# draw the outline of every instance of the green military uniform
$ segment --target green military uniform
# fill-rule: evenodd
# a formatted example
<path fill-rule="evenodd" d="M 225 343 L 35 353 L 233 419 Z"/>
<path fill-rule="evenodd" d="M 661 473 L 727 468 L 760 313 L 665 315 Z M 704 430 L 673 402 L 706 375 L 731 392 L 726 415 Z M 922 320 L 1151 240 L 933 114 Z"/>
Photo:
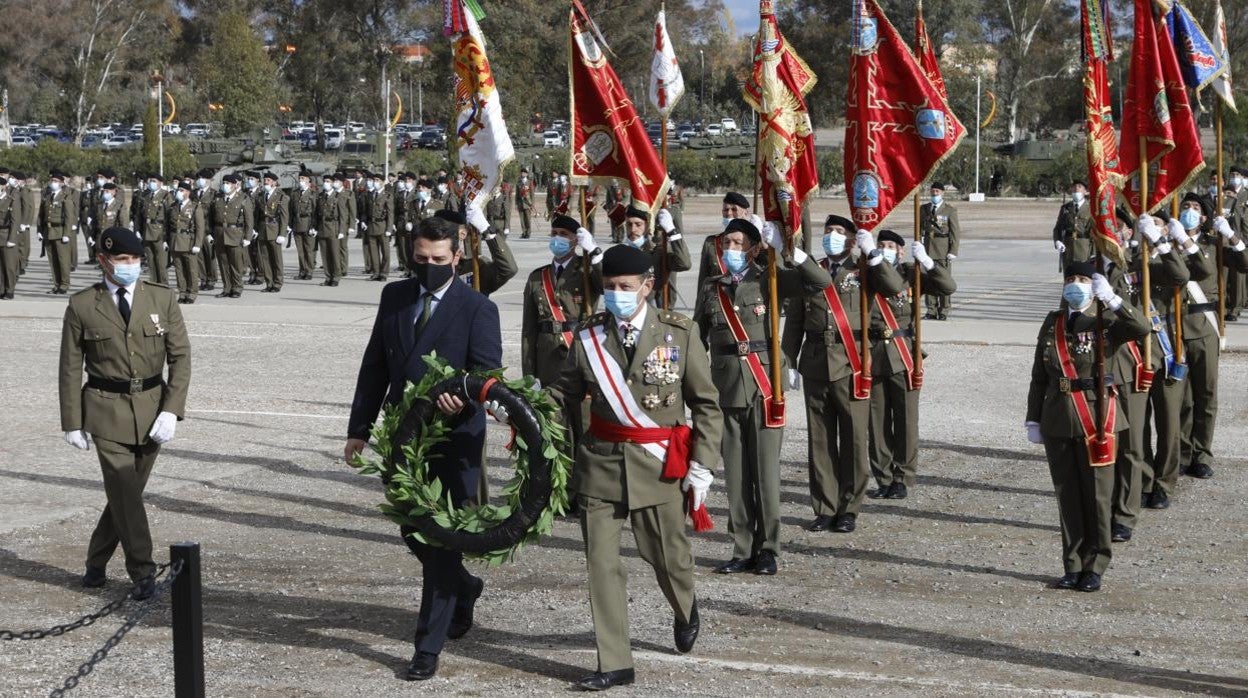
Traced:
<path fill-rule="evenodd" d="M 317 205 L 315 210 L 313 227 L 314 237 L 321 254 L 321 261 L 325 274 L 325 280 L 322 285 L 337 286 L 341 268 L 339 256 L 341 250 L 340 239 L 345 233 L 346 217 L 348 210 L 343 201 L 348 195 L 339 192 L 323 190 L 317 194 Z"/>
<path fill-rule="evenodd" d="M 94 244 L 93 214 L 96 202 L 100 197 L 101 189 L 95 186 L 93 181 L 87 180 L 86 188 L 80 192 L 79 201 L 78 221 L 79 229 L 83 234 L 86 242 L 87 264 L 92 265 L 96 264 Z M 75 248 L 73 260 L 75 268 L 78 261 L 77 252 Z"/>
<path fill-rule="evenodd" d="M 90 237 L 94 240 L 98 240 L 104 231 L 114 227 L 126 227 L 129 219 L 123 199 L 123 190 L 119 187 L 110 191 L 114 194 L 111 201 L 105 202 L 102 189 L 99 195 L 94 197 L 91 219 Z"/>
<path fill-rule="evenodd" d="M 1053 230 L 1053 239 L 1055 243 L 1061 242 L 1065 249 L 1061 256 L 1063 266 L 1075 261 L 1086 261 L 1092 258 L 1095 252 L 1092 239 L 1094 224 L 1087 199 L 1079 203 L 1070 201 L 1063 204 Z"/>
<path fill-rule="evenodd" d="M 490 254 L 490 259 L 479 258 L 479 250 L 472 253 L 478 257 L 478 266 L 480 282 L 479 289 L 474 282 L 472 256 L 462 256 L 456 272 L 465 283 L 487 296 L 498 290 L 518 273 L 518 265 L 505 237 L 501 235 L 499 229 L 492 226 L 481 236 Z"/>
<path fill-rule="evenodd" d="M 13 299 L 17 280 L 20 274 L 21 256 L 19 247 L 20 231 L 20 202 L 14 189 L 5 182 L 0 184 L 0 299 Z"/>
<path fill-rule="evenodd" d="M 685 230 L 683 223 L 683 211 L 684 197 L 683 188 L 673 180 L 669 189 L 667 196 L 666 208 L 670 211 L 676 228 L 681 231 Z"/>
<path fill-rule="evenodd" d="M 533 207 L 533 184 L 526 174 L 521 177 L 515 188 L 515 206 L 521 226 L 521 239 L 529 239 L 531 232 L 531 218 Z"/>
<path fill-rule="evenodd" d="M 675 228 L 669 235 L 657 227 L 642 249 L 651 255 L 655 279 L 654 290 L 649 301 L 659 308 L 669 309 L 675 305 L 676 292 L 676 273 L 691 270 L 691 259 L 688 247 L 679 228 Z M 669 305 L 664 308 L 663 301 L 665 287 L 668 291 Z M 666 238 L 666 247 L 661 243 Z"/>
<path fill-rule="evenodd" d="M 43 243 L 47 249 L 53 284 L 52 293 L 67 293 L 71 283 L 72 251 L 77 246 L 78 216 L 78 205 L 76 192 L 69 187 L 63 186 L 55 194 L 49 189 L 45 191 L 40 208 L 40 223 L 39 228 L 43 236 Z"/>
<path fill-rule="evenodd" d="M 200 287 L 201 291 L 214 289 L 218 277 L 216 247 L 216 242 L 220 237 L 220 230 L 216 229 L 213 221 L 212 212 L 217 195 L 217 191 L 209 187 L 201 189 L 197 188 L 193 193 L 193 197 L 198 206 L 203 210 L 205 214 L 208 234 L 197 257 L 197 265 L 201 282 Z M 205 173 L 201 173 L 201 177 L 207 178 Z"/>
<path fill-rule="evenodd" d="M 365 242 L 366 260 L 370 260 L 374 279 L 383 280 L 387 278 L 390 267 L 389 243 L 395 228 L 394 194 L 390 189 L 384 188 L 364 194 L 364 217 L 366 221 Z"/>
<path fill-rule="evenodd" d="M 169 258 L 166 224 L 168 213 L 170 195 L 163 188 L 155 191 L 146 188 L 136 199 L 136 232 L 140 233 L 144 243 L 145 257 L 151 281 L 160 284 L 166 284 Z"/>
<path fill-rule="evenodd" d="M 680 624 L 694 621 L 693 555 L 685 530 L 684 500 L 680 480 L 660 477 L 665 464 L 637 443 L 605 441 L 590 434 L 584 437 L 576 451 L 575 480 L 582 511 L 582 527 L 589 577 L 589 591 L 600 673 L 633 668 L 629 639 L 628 597 L 620 554 L 621 532 L 626 520 L 631 524 L 638 553 L 653 567 L 660 587 Z M 693 437 L 690 459 L 712 469 L 716 465 L 723 424 L 705 354 L 697 339 L 697 327 L 685 316 L 651 308 L 633 320 L 642 325 L 631 354 L 624 346 L 616 318 L 607 312 L 594 315 L 582 326 L 585 333 L 603 328 L 606 352 L 627 379 L 624 387 L 649 418 L 662 428 L 686 424 L 686 408 L 691 412 Z M 604 395 L 614 388 L 600 383 L 578 335 L 570 357 L 551 390 L 558 402 L 579 404 L 588 399 L 593 420 L 617 425 L 621 423 Z"/>
<path fill-rule="evenodd" d="M 340 196 L 336 199 L 339 209 L 339 215 L 342 226 L 340 231 L 343 236 L 339 238 L 338 267 L 338 276 L 343 277 L 348 274 L 349 266 L 349 238 L 360 233 L 358 227 L 360 217 L 357 193 L 348 184 L 344 184 L 342 191 L 336 191 Z"/>
<path fill-rule="evenodd" d="M 183 417 L 191 375 L 190 345 L 182 314 L 171 289 L 141 279 L 133 286 L 130 321 L 126 324 L 109 284 L 102 281 L 71 296 L 65 313 L 60 351 L 59 387 L 61 426 L 64 432 L 84 431 L 94 437 L 108 502 L 90 541 L 86 563 L 88 568 L 103 571 L 117 546 L 122 545 L 130 578 L 136 582 L 153 573 L 152 544 L 142 494 L 160 448 L 148 435 L 160 411 Z M 166 364 L 169 374 L 161 380 Z M 84 386 L 84 369 L 89 381 Z"/>
<path fill-rule="evenodd" d="M 404 272 L 405 278 L 410 276 L 412 235 L 418 221 L 418 203 L 414 181 L 408 180 L 404 188 L 396 192 L 395 201 L 395 228 L 394 243 L 397 260 L 397 267 Z"/>
<path fill-rule="evenodd" d="M 19 234 L 18 245 L 21 262 L 19 274 L 25 274 L 32 251 L 31 239 L 32 233 L 38 226 L 41 206 L 41 195 L 37 185 L 32 182 L 28 181 L 25 186 L 18 189 L 18 199 L 21 203 L 21 213 L 19 219 Z"/>
<path fill-rule="evenodd" d="M 768 274 L 766 269 L 750 263 L 740 275 L 723 272 L 707 277 L 700 292 L 701 303 L 693 315 L 711 355 L 711 374 L 724 415 L 722 450 L 729 505 L 728 532 L 733 542 L 732 559 L 753 561 L 760 552 L 779 553 L 780 518 L 780 453 L 784 428 L 765 428 L 764 399 L 744 355 L 756 355 L 770 379 L 772 358 L 769 352 L 770 314 L 781 309 L 768 307 Z M 794 268 L 777 267 L 777 286 L 781 300 L 819 291 L 831 282 L 828 272 L 812 259 L 808 258 Z M 748 336 L 748 347 L 743 348 L 733 334 L 718 297 L 721 289 L 726 293 Z M 772 386 L 777 393 L 781 386 Z"/>
<path fill-rule="evenodd" d="M 623 241 L 626 233 L 624 224 L 617 225 L 611 220 L 611 216 L 617 205 L 626 205 L 624 198 L 623 191 L 618 180 L 612 179 L 608 184 L 605 191 L 604 204 L 604 210 L 607 215 L 608 221 L 611 225 L 611 239 L 613 243 L 619 243 Z"/>
<path fill-rule="evenodd" d="M 935 209 L 930 201 L 920 208 L 921 236 L 925 248 L 937 266 L 941 267 L 952 277 L 952 261 L 949 257 L 958 255 L 961 233 L 957 209 L 943 200 Z M 937 319 L 946 319 L 950 310 L 951 298 L 949 294 L 925 294 L 927 315 Z"/>
<path fill-rule="evenodd" d="M 240 297 L 243 290 L 244 245 L 254 229 L 254 203 L 244 194 L 236 191 L 227 196 L 219 196 L 214 200 L 212 210 L 213 229 L 219 231 L 215 241 L 222 280 L 223 291 L 218 297 Z"/>
<path fill-rule="evenodd" d="M 257 194 L 257 236 L 254 245 L 257 249 L 261 274 L 265 284 L 265 292 L 280 292 L 284 281 L 284 266 L 283 251 L 290 229 L 290 205 L 288 196 L 274 184 L 272 192 L 267 194 L 261 189 Z"/>
<path fill-rule="evenodd" d="M 301 280 L 311 280 L 316 266 L 316 239 L 309 234 L 314 226 L 317 191 L 310 187 L 306 190 L 296 186 L 289 197 L 289 220 L 296 249 L 299 270 L 297 278 Z"/>
<path fill-rule="evenodd" d="M 192 303 L 196 300 L 199 289 L 199 270 L 196 260 L 206 237 L 206 222 L 205 207 L 194 201 L 190 191 L 178 189 L 186 199 L 179 204 L 175 196 L 172 207 L 168 210 L 168 237 L 173 259 L 178 291 L 178 299 L 180 303 Z"/>
<path fill-rule="evenodd" d="M 1225 304 L 1226 319 L 1236 321 L 1244 307 L 1248 306 L 1248 276 L 1228 266 L 1223 270 L 1226 277 L 1227 298 Z M 1239 239 L 1248 240 L 1248 185 L 1233 193 L 1233 198 L 1228 197 L 1229 209 L 1227 219 Z M 1217 215 L 1221 215 L 1220 210 Z"/>
<path fill-rule="evenodd" d="M 913 279 L 915 263 L 907 262 L 895 266 L 896 280 L 890 268 L 870 290 L 878 294 L 872 305 L 869 333 L 872 375 L 869 430 L 870 440 L 870 468 L 879 487 L 875 496 L 899 498 L 906 491 L 893 483 L 909 488 L 914 487 L 918 466 L 918 450 L 920 386 L 914 385 L 902 354 L 913 358 L 913 286 L 907 286 L 899 293 L 890 294 L 883 292 L 897 283 L 905 285 Z M 956 291 L 956 284 L 946 268 L 933 264 L 930 269 L 920 266 L 922 294 L 948 295 Z M 896 330 L 886 323 L 879 304 L 881 296 L 887 304 L 896 322 Z M 857 321 L 856 311 L 849 311 L 850 304 L 858 302 L 857 294 L 851 292 L 849 298 L 841 294 L 852 324 Z"/>
<path fill-rule="evenodd" d="M 508 218 L 509 216 L 508 205 L 509 200 L 505 192 L 501 191 L 486 202 L 484 212 L 490 226 L 496 230 L 501 232 L 509 229 Z"/>
<path fill-rule="evenodd" d="M 257 188 L 243 189 L 242 194 L 248 201 L 253 214 L 254 227 L 245 239 L 249 243 L 244 248 L 244 254 L 247 271 L 246 285 L 260 285 L 263 281 L 261 274 L 260 252 L 261 246 L 256 243 L 259 237 L 259 233 L 257 229 L 262 223 L 265 217 L 262 204 L 263 193 Z"/>
<path fill-rule="evenodd" d="M 1058 501 L 1062 540 L 1062 562 L 1066 573 L 1103 575 L 1111 560 L 1111 539 L 1112 501 L 1115 479 L 1114 467 L 1091 467 L 1084 431 L 1076 412 L 1070 390 L 1081 390 L 1095 416 L 1095 367 L 1096 315 L 1094 308 L 1069 318 L 1071 311 L 1063 307 L 1047 315 L 1038 335 L 1027 405 L 1026 421 L 1038 424 Z M 1145 317 L 1125 300 L 1117 311 L 1104 310 L 1106 357 L 1112 357 L 1125 342 L 1146 337 L 1150 329 Z M 1065 380 L 1055 343 L 1056 321 L 1062 315 L 1068 316 L 1065 336 L 1080 383 L 1075 387 Z M 1120 418 L 1115 421 L 1114 432 L 1122 432 L 1128 428 L 1127 421 Z M 1109 399 L 1118 400 L 1118 409 L 1123 410 L 1121 398 L 1109 387 Z"/>

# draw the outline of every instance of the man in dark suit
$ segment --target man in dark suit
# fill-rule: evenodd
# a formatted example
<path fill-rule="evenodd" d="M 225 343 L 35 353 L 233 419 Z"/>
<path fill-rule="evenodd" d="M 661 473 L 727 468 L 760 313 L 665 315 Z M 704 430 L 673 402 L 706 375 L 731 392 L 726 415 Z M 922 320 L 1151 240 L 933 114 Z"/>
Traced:
<path fill-rule="evenodd" d="M 408 381 L 419 382 L 427 369 L 423 357 L 433 351 L 453 367 L 467 370 L 500 368 L 502 358 L 500 320 L 496 305 L 453 274 L 462 254 L 456 225 L 440 218 L 422 220 L 412 242 L 412 278 L 389 284 L 383 290 L 372 334 L 363 357 L 352 407 L 344 456 L 348 461 L 363 450 L 383 402 L 398 403 Z M 474 605 L 485 583 L 465 570 L 461 553 L 420 543 L 409 537 L 414 529 L 401 526 L 402 539 L 423 564 L 422 598 L 415 638 L 415 654 L 405 676 L 409 680 L 427 680 L 436 674 L 439 655 L 447 638 L 461 638 L 472 626 Z M 486 425 L 484 410 L 447 393 L 437 399 L 437 407 L 456 421 L 448 440 L 437 447 L 429 469 L 460 507 L 472 499 L 479 479 Z"/>

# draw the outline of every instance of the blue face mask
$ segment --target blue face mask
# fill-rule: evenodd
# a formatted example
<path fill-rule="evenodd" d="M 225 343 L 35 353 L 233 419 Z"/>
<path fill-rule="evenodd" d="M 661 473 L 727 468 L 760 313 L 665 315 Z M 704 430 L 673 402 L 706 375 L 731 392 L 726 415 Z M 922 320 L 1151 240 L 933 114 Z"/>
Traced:
<path fill-rule="evenodd" d="M 1092 288 L 1090 283 L 1070 282 L 1065 285 L 1063 291 L 1063 297 L 1072 309 L 1079 309 L 1083 308 L 1089 304 L 1092 298 Z"/>
<path fill-rule="evenodd" d="M 623 320 L 631 318 L 638 310 L 638 293 L 630 291 L 623 291 L 605 290 L 604 295 L 604 303 L 607 310 L 618 319 Z"/>
<path fill-rule="evenodd" d="M 141 263 L 136 263 L 132 264 L 113 264 L 112 278 L 121 286 L 130 286 L 137 282 L 141 274 Z"/>
<path fill-rule="evenodd" d="M 828 233 L 823 236 L 823 247 L 826 254 L 833 257 L 841 255 L 845 250 L 846 236 L 835 233 Z"/>
<path fill-rule="evenodd" d="M 735 275 L 743 272 L 746 268 L 748 264 L 746 253 L 742 250 L 724 250 L 722 254 L 724 264 L 730 273 Z"/>
<path fill-rule="evenodd" d="M 572 244 L 567 238 L 560 236 L 554 236 L 550 238 L 549 246 L 550 252 L 557 258 L 565 257 L 572 249 Z"/>
<path fill-rule="evenodd" d="M 726 229 L 727 225 L 734 219 L 725 216 L 722 220 L 721 230 Z"/>
<path fill-rule="evenodd" d="M 1200 224 L 1200 219 L 1201 215 L 1199 211 L 1190 208 L 1184 210 L 1180 213 L 1179 220 L 1184 229 L 1189 231 L 1197 228 Z"/>
<path fill-rule="evenodd" d="M 628 242 L 630 245 L 638 249 L 643 249 L 647 242 L 647 237 L 644 235 L 636 239 L 629 239 Z"/>
<path fill-rule="evenodd" d="M 939 196 L 931 196 L 931 203 L 933 208 L 938 208 L 943 202 L 943 197 Z"/>
<path fill-rule="evenodd" d="M 897 257 L 897 250 L 893 249 L 883 249 L 882 254 L 885 262 L 891 265 L 895 264 Z"/>

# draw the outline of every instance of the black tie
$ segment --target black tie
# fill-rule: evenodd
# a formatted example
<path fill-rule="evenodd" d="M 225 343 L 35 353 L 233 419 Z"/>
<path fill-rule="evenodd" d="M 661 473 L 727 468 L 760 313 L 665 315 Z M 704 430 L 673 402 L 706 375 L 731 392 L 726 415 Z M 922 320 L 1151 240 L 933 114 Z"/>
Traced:
<path fill-rule="evenodd" d="M 555 270 L 556 268 L 555 275 L 556 279 L 560 278 L 564 270 L 565 265 L 556 265 Z"/>
<path fill-rule="evenodd" d="M 127 292 L 125 288 L 118 288 L 117 293 L 118 301 L 117 307 L 126 325 L 128 326 L 131 316 L 131 307 L 126 297 Z"/>
<path fill-rule="evenodd" d="M 421 332 L 425 326 L 431 314 L 433 295 L 431 292 L 425 292 L 422 296 L 422 310 L 417 322 L 416 329 L 417 335 Z"/>

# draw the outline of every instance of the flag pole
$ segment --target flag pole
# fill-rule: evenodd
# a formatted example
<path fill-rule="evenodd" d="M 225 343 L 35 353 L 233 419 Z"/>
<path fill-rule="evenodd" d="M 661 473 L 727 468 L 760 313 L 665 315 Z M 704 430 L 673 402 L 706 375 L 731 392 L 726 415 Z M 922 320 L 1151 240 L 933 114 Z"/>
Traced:
<path fill-rule="evenodd" d="M 923 374 L 922 333 L 922 291 L 921 268 L 918 260 L 912 260 L 913 266 L 912 293 L 913 337 L 912 346 L 914 373 L 917 384 Z M 914 215 L 914 240 L 919 243 L 921 232 L 920 211 L 921 211 L 919 195 L 917 191 L 913 197 Z"/>
<path fill-rule="evenodd" d="M 469 244 L 472 251 L 472 259 L 473 289 L 479 292 L 481 289 L 481 284 L 479 258 L 480 251 L 479 244 L 479 233 L 471 224 L 467 225 L 469 236 Z"/>
<path fill-rule="evenodd" d="M 1151 254 L 1147 237 L 1141 235 L 1141 301 L 1146 318 L 1151 326 L 1152 315 L 1150 268 Z M 1149 193 L 1148 171 L 1146 163 L 1142 163 L 1139 171 L 1140 175 L 1140 185 L 1143 216 L 1151 215 L 1146 212 Z M 1153 342 L 1151 335 L 1143 342 L 1143 364 L 1146 369 L 1151 369 L 1152 363 L 1152 350 Z M 1145 136 L 1139 136 L 1139 151 L 1147 158 L 1146 141 Z"/>
<path fill-rule="evenodd" d="M 773 403 L 782 407 L 785 401 L 780 344 L 778 277 L 777 252 L 775 247 L 769 247 L 767 251 L 769 326 L 770 331 L 769 344 L 773 391 Z M 755 148 L 755 184 L 753 194 L 753 208 L 757 212 L 761 187 L 760 154 L 760 144 L 765 120 L 760 117 L 756 131 L 754 144 Z M 783 213 L 780 222 L 782 236 L 786 236 Z"/>
<path fill-rule="evenodd" d="M 1214 198 L 1215 216 L 1222 216 L 1222 202 L 1224 194 L 1223 185 L 1223 119 L 1222 100 L 1215 96 L 1214 102 L 1215 114 L 1216 166 L 1216 187 L 1217 191 Z M 1217 320 L 1220 340 L 1225 343 L 1226 288 L 1227 274 L 1225 267 L 1225 240 L 1222 235 L 1216 234 L 1216 260 L 1218 287 L 1218 297 Z"/>
<path fill-rule="evenodd" d="M 588 318 L 592 312 L 590 301 L 591 286 L 590 281 L 590 268 L 591 262 L 590 251 L 583 251 L 581 267 L 583 285 L 582 288 L 582 320 Z M 586 218 L 587 210 L 586 193 L 587 185 L 580 185 L 580 203 L 581 225 L 585 226 L 588 222 Z"/>
<path fill-rule="evenodd" d="M 1173 312 L 1175 320 L 1175 339 L 1174 356 L 1176 365 L 1184 363 L 1184 348 L 1182 334 L 1183 311 L 1182 300 L 1182 287 L 1176 286 L 1173 290 Z M 1171 216 L 1177 220 L 1179 212 L 1179 200 L 1176 194 L 1172 200 Z"/>
<path fill-rule="evenodd" d="M 661 232 L 660 239 L 660 277 L 663 283 L 661 294 L 661 308 L 670 309 L 670 285 L 668 255 L 668 243 L 666 230 Z M 667 116 L 660 112 L 662 120 L 661 158 L 665 175 L 668 170 L 668 141 Z M 655 224 L 655 231 L 658 232 L 658 226 Z"/>

